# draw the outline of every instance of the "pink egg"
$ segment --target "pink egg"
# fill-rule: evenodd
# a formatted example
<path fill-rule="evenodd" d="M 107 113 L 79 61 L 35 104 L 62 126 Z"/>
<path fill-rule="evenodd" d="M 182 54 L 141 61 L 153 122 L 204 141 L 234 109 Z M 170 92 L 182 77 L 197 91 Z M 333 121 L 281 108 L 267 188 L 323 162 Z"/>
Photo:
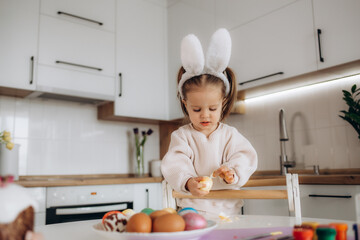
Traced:
<path fill-rule="evenodd" d="M 185 222 L 185 230 L 193 230 L 205 228 L 207 226 L 207 222 L 205 218 L 201 215 L 193 212 L 189 212 L 182 216 L 184 218 Z"/>

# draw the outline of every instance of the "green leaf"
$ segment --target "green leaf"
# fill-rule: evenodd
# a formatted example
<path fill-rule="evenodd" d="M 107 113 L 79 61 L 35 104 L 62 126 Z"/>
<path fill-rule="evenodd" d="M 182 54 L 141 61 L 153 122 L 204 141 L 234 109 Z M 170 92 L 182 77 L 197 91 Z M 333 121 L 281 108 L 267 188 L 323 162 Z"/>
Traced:
<path fill-rule="evenodd" d="M 353 94 L 356 90 L 356 84 L 354 84 L 351 89 L 351 91 Z"/>

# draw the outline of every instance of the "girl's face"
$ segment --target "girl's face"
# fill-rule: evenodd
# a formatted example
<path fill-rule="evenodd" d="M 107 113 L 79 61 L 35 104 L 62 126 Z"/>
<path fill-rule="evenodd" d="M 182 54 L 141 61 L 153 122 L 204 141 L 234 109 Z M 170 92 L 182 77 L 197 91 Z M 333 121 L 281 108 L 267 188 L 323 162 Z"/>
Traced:
<path fill-rule="evenodd" d="M 221 115 L 223 100 L 221 88 L 215 85 L 207 85 L 199 87 L 195 86 L 186 94 L 187 100 L 183 100 L 186 108 L 189 115 L 190 120 L 194 128 L 204 134 L 208 137 L 217 128 Z"/>

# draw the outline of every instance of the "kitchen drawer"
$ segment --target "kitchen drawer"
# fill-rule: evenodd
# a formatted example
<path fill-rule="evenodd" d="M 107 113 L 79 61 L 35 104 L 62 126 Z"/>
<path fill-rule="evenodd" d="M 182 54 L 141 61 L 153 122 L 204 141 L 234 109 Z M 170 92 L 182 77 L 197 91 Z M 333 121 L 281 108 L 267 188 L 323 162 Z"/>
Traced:
<path fill-rule="evenodd" d="M 114 67 L 115 69 L 114 59 L 115 41 L 113 33 L 106 32 L 99 30 L 90 28 L 73 23 L 64 21 L 46 16 L 40 16 L 40 23 L 39 50 L 39 64 L 62 68 L 76 71 L 80 71 L 108 76 L 114 76 Z M 82 66 L 76 66 L 67 64 L 59 63 L 59 61 L 80 65 Z"/>
<path fill-rule="evenodd" d="M 302 212 L 302 217 L 324 218 L 335 219 L 339 219 L 355 221 L 356 220 L 355 203 L 355 195 L 360 192 L 360 185 L 300 185 L 301 206 Z"/>
<path fill-rule="evenodd" d="M 43 92 L 52 93 L 75 96 L 87 98 L 99 99 L 113 101 L 114 99 L 114 86 L 115 88 L 114 78 L 110 77 L 87 73 L 86 72 L 74 71 L 52 67 L 50 66 L 39 65 L 38 67 L 37 90 Z"/>
<path fill-rule="evenodd" d="M 41 0 L 41 13 L 47 15 L 68 21 L 80 24 L 109 31 L 114 32 L 115 28 L 115 0 L 78 0 L 74 1 L 70 0 Z M 60 14 L 57 12 L 62 12 Z"/>

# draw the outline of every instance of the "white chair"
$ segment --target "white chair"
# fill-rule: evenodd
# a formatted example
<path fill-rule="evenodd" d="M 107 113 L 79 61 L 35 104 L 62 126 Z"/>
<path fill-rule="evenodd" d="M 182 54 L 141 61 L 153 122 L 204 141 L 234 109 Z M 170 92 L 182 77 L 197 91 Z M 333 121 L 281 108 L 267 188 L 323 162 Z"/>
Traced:
<path fill-rule="evenodd" d="M 166 208 L 170 207 L 175 209 L 177 208 L 176 199 L 179 198 L 192 198 L 215 199 L 288 199 L 288 204 L 289 214 L 295 216 L 296 220 L 296 224 L 301 224 L 301 217 L 300 194 L 299 187 L 298 174 L 286 174 L 286 180 L 283 182 L 286 186 L 286 190 L 275 190 L 271 189 L 263 190 L 211 190 L 209 194 L 208 194 L 203 197 L 196 197 L 190 194 L 185 194 L 174 191 L 170 186 L 165 180 L 162 182 L 163 194 L 163 207 Z"/>

